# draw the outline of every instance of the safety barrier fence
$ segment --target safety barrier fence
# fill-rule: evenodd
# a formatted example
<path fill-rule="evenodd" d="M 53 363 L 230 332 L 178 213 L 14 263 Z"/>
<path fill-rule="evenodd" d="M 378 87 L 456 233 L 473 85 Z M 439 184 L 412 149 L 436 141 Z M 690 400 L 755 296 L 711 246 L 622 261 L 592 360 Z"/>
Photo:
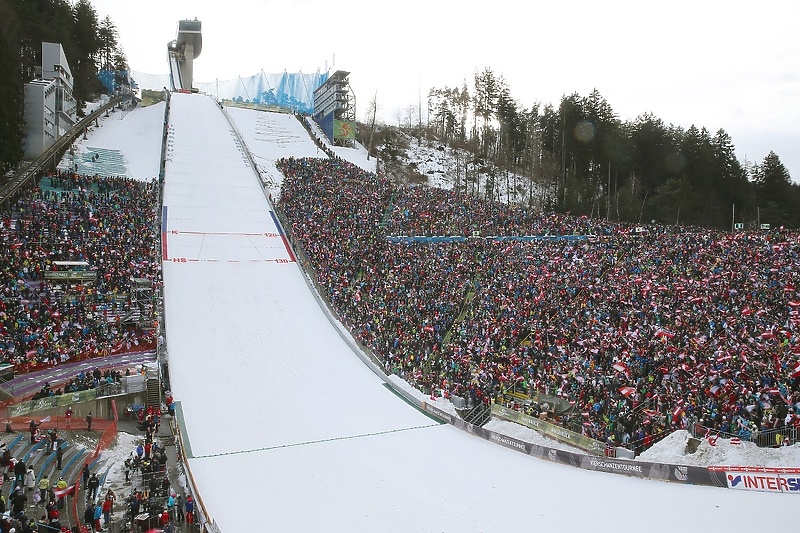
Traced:
<path fill-rule="evenodd" d="M 751 442 L 760 447 L 779 447 L 785 445 L 793 444 L 797 443 L 798 428 L 791 426 L 784 426 L 767 430 L 731 432 L 724 432 L 698 424 L 694 424 L 690 429 L 690 433 L 697 438 L 720 438 L 731 441 Z"/>

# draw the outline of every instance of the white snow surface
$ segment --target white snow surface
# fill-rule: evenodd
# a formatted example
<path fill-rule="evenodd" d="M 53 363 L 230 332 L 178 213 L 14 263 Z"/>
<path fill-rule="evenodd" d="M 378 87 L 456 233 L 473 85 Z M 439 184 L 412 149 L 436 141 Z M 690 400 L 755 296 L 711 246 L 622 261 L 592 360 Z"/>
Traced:
<path fill-rule="evenodd" d="M 763 528 L 763 515 L 781 523 L 795 519 L 790 495 L 740 491 L 651 481 L 577 469 L 539 460 L 472 436 L 449 425 L 440 425 L 391 392 L 350 348 L 326 317 L 277 233 L 265 195 L 218 103 L 203 95 L 174 94 L 171 115 L 170 151 L 164 192 L 168 257 L 164 264 L 165 318 L 173 393 L 183 411 L 191 459 L 187 463 L 203 505 L 222 533 L 249 531 L 346 531 L 484 532 L 516 528 L 556 531 L 566 526 L 607 532 L 626 522 L 655 531 L 719 528 L 734 521 L 737 530 Z M 115 135 L 107 120 L 89 137 L 94 146 L 102 131 L 104 145 L 122 151 L 132 176 L 146 180 L 157 174 L 164 105 L 136 109 L 119 121 Z M 800 466 L 797 445 L 773 451 L 719 442 L 715 448 L 704 442 L 694 456 L 685 455 L 686 433 L 673 434 L 642 455 L 640 459 L 673 464 L 772 466 Z M 312 140 L 305 141 L 287 117 L 255 111 L 229 110 L 262 172 L 275 172 L 273 161 L 284 155 L 316 155 Z M 517 425 L 493 420 L 492 429 L 540 444 L 562 447 Z M 286 134 L 270 141 L 267 125 Z M 565 510 L 574 503 L 581 511 L 575 515 Z M 445 399 L 434 405 L 452 412 Z M 131 443 L 125 441 L 121 455 L 128 455 Z M 410 389 L 395 376 L 390 380 Z M 124 132 L 129 123 L 136 133 Z"/>

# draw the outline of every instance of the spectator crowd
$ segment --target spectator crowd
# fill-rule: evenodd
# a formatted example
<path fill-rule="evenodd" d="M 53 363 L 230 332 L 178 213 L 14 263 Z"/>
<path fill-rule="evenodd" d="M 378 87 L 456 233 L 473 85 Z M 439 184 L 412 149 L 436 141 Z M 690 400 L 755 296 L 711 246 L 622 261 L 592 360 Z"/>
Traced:
<path fill-rule="evenodd" d="M 75 377 L 68 380 L 63 384 L 63 387 L 58 387 L 54 390 L 49 382 L 45 382 L 41 389 L 34 394 L 31 399 L 36 400 L 44 398 L 99 388 L 104 385 L 121 384 L 123 375 L 128 377 L 131 373 L 130 368 L 126 368 L 124 372 L 114 369 L 108 368 L 101 370 L 98 366 L 94 370 L 85 372 L 78 372 Z"/>
<path fill-rule="evenodd" d="M 43 179 L 39 186 L 4 203 L 0 212 L 0 357 L 0 363 L 16 365 L 18 371 L 154 345 L 153 328 L 132 327 L 120 320 L 131 305 L 131 278 L 148 280 L 156 291 L 161 285 L 158 250 L 158 216 L 159 186 L 156 181 L 144 182 L 126 178 L 105 178 L 60 172 Z M 49 273 L 66 270 L 85 270 L 94 274 L 57 277 Z"/>
<path fill-rule="evenodd" d="M 685 227 L 632 225 L 558 214 L 543 214 L 524 207 L 484 201 L 442 189 L 400 186 L 339 159 L 288 158 L 277 163 L 285 177 L 278 205 L 294 243 L 301 247 L 326 297 L 358 340 L 380 358 L 388 371 L 398 374 L 427 393 L 446 396 L 457 395 L 475 403 L 505 400 L 510 392 L 546 394 L 572 406 L 560 415 L 559 422 L 599 440 L 641 450 L 660 436 L 677 429 L 698 426 L 747 438 L 770 429 L 800 426 L 796 412 L 800 371 L 800 279 L 800 244 L 797 233 L 784 230 L 732 233 Z"/>

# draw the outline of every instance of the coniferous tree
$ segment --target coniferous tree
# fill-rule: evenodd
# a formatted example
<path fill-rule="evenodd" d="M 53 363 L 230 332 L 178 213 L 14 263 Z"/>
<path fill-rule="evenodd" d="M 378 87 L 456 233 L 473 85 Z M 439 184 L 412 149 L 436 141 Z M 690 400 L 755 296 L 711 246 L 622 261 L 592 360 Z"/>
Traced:
<path fill-rule="evenodd" d="M 759 221 L 768 223 L 774 226 L 789 226 L 798 227 L 797 202 L 797 188 L 793 185 L 788 171 L 782 163 L 778 155 L 771 151 L 756 168 L 754 179 L 760 213 Z"/>
<path fill-rule="evenodd" d="M 473 99 L 473 110 L 475 118 L 480 118 L 482 122 L 482 127 L 479 132 L 476 124 L 472 135 L 479 140 L 480 152 L 481 157 L 485 158 L 490 155 L 490 147 L 494 140 L 490 122 L 496 112 L 496 106 L 499 88 L 497 80 L 492 69 L 488 67 L 475 75 L 475 93 Z"/>
<path fill-rule="evenodd" d="M 98 31 L 98 37 L 100 41 L 100 47 L 99 68 L 102 70 L 115 70 L 115 58 L 118 48 L 118 32 L 115 25 L 109 16 L 105 16 L 100 23 Z"/>
<path fill-rule="evenodd" d="M 101 92 L 102 88 L 97 76 L 98 72 L 98 61 L 102 47 L 98 17 L 96 11 L 89 0 L 78 0 L 73 9 L 74 22 L 72 36 L 72 45 L 75 51 L 74 60 L 69 58 L 75 80 L 74 96 L 79 103 L 79 109 L 95 95 Z"/>
<path fill-rule="evenodd" d="M 0 107 L 0 175 L 4 174 L 18 164 L 22 159 L 22 144 L 24 136 L 24 102 L 17 50 L 14 45 L 17 35 L 15 30 L 18 26 L 16 15 L 7 4 L 0 3 L 0 74 Z"/>
<path fill-rule="evenodd" d="M 717 227 L 721 229 L 732 229 L 734 223 L 746 220 L 754 220 L 754 210 L 755 204 L 753 194 L 753 189 L 748 181 L 746 172 L 736 158 L 734 145 L 731 138 L 724 130 L 720 129 L 712 140 L 712 147 L 714 151 L 718 172 L 713 187 L 725 212 L 729 212 L 730 218 L 726 215 Z"/>

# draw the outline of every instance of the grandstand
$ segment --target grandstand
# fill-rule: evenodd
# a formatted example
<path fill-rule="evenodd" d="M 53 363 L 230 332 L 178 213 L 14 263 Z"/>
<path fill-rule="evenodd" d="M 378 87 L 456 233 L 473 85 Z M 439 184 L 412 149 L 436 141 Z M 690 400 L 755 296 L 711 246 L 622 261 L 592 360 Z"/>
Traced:
<path fill-rule="evenodd" d="M 95 147 L 86 147 L 86 149 L 79 154 L 71 154 L 63 159 L 58 168 L 63 171 L 70 171 L 84 175 L 97 175 L 106 177 L 123 176 L 128 174 L 128 170 L 121 152 L 117 150 Z"/>

